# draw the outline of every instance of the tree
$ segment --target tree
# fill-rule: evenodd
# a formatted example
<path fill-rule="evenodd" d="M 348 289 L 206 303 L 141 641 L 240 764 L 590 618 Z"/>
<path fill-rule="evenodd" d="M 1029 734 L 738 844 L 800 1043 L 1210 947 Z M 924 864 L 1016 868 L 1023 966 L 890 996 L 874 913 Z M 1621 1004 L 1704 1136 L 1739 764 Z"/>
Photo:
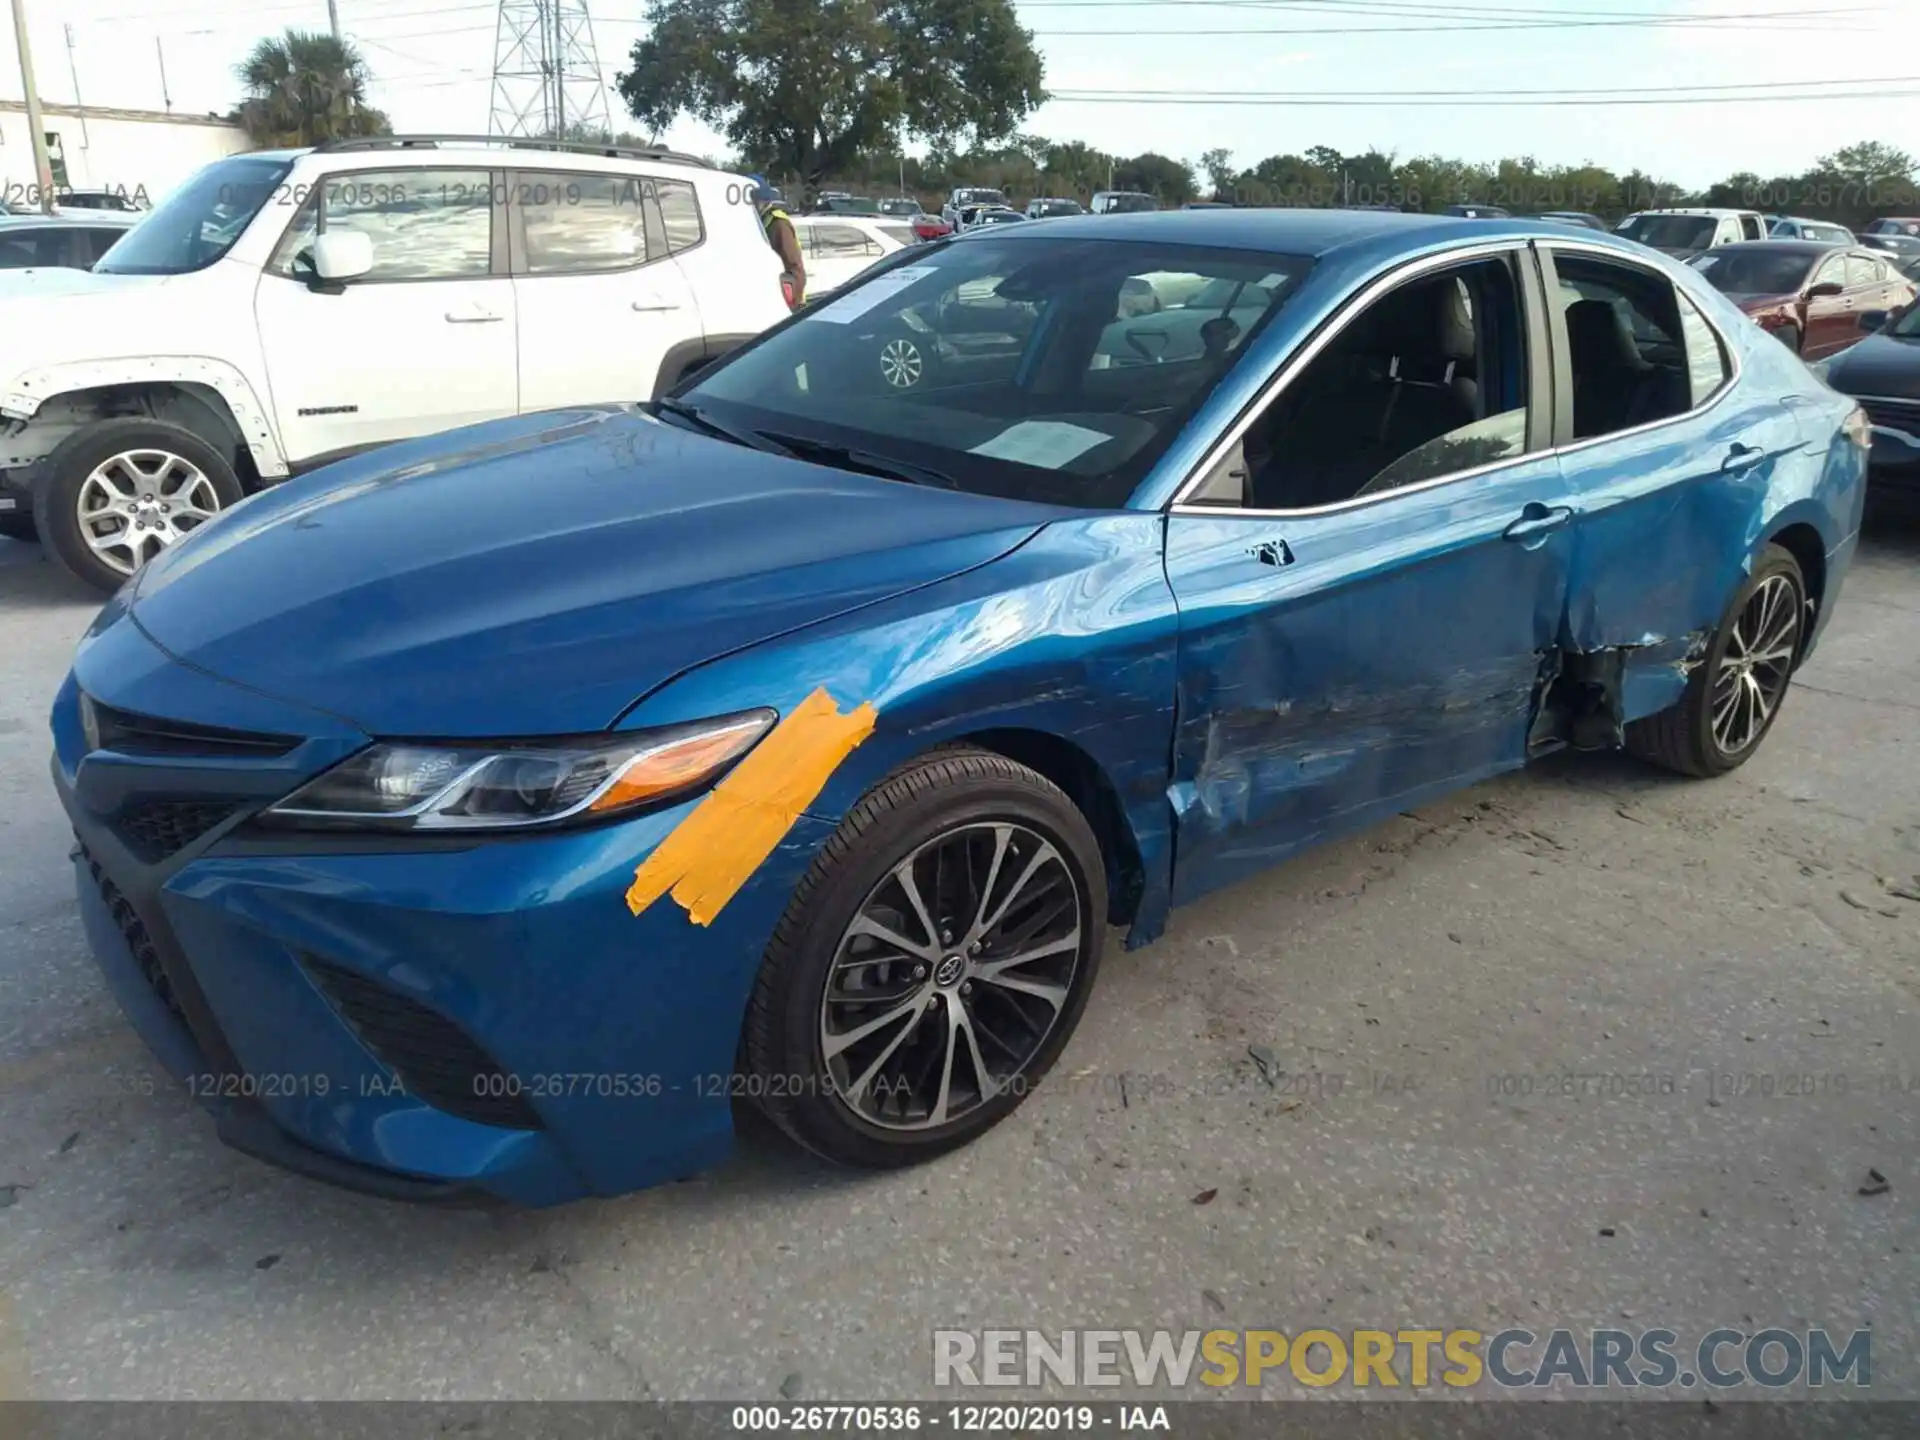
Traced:
<path fill-rule="evenodd" d="M 1220 201 L 1231 201 L 1234 197 L 1234 187 L 1235 173 L 1231 164 L 1231 151 L 1225 148 L 1214 148 L 1206 151 L 1201 155 L 1200 166 L 1210 188 L 1210 198 Z"/>
<path fill-rule="evenodd" d="M 1185 162 L 1152 152 L 1147 152 L 1131 158 L 1118 161 L 1114 168 L 1114 188 L 1137 191 L 1152 195 L 1162 202 L 1179 205 L 1193 198 L 1195 187 L 1192 171 Z"/>
<path fill-rule="evenodd" d="M 1008 0 L 649 0 L 649 35 L 636 43 L 617 85 L 633 116 L 657 133 L 685 114 L 720 130 L 746 158 L 777 174 L 798 176 L 809 190 L 868 150 L 914 135 L 940 146 L 967 140 L 975 147 L 1006 139 L 1045 98 L 1042 61 Z"/>
<path fill-rule="evenodd" d="M 365 61 L 351 43 L 323 34 L 289 28 L 282 37 L 263 37 L 235 70 L 249 92 L 236 112 L 239 122 L 256 145 L 269 148 L 312 145 L 330 140 L 392 133 L 386 115 L 366 104 L 366 93 L 372 77 Z"/>

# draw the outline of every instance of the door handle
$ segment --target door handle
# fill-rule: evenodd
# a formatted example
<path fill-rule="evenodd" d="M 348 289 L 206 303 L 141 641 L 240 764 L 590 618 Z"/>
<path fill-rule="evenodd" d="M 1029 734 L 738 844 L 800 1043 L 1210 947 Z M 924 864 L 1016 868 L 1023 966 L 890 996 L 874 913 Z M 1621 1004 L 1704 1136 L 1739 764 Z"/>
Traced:
<path fill-rule="evenodd" d="M 1505 539 L 1522 543 L 1543 541 L 1546 536 L 1568 524 L 1574 515 L 1571 507 L 1550 507 L 1532 501 L 1523 509 L 1522 514 L 1502 532 Z"/>
<path fill-rule="evenodd" d="M 1285 539 L 1279 536 L 1250 547 L 1249 554 L 1259 563 L 1276 567 L 1284 567 L 1294 563 L 1295 557 Z"/>
<path fill-rule="evenodd" d="M 1742 472 L 1758 464 L 1765 457 L 1762 448 L 1736 441 L 1729 449 L 1720 469 L 1723 474 L 1733 474 Z"/>
<path fill-rule="evenodd" d="M 445 319 L 450 323 L 462 324 L 471 323 L 491 323 L 500 321 L 503 317 L 499 313 L 476 308 L 463 311 L 446 311 Z"/>
<path fill-rule="evenodd" d="M 656 299 L 649 299 L 641 300 L 637 299 L 630 304 L 633 311 L 645 313 L 674 311 L 682 308 L 678 302 Z"/>

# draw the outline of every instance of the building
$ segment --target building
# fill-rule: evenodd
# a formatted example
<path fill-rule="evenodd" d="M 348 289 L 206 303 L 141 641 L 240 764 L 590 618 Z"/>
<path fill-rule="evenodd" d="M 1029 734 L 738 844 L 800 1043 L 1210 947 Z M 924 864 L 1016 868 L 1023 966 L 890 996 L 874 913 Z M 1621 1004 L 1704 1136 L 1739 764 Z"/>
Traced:
<path fill-rule="evenodd" d="M 57 189 L 105 190 L 153 203 L 207 163 L 254 147 L 238 124 L 216 117 L 102 107 L 43 104 L 42 110 Z M 39 209 L 38 187 L 24 101 L 0 98 L 0 202 L 19 212 Z"/>

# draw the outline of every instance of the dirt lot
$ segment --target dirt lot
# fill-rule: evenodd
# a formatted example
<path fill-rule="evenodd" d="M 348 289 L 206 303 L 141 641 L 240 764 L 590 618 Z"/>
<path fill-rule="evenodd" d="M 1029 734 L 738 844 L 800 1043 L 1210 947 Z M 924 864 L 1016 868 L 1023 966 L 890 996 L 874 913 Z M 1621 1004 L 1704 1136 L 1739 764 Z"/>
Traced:
<path fill-rule="evenodd" d="M 1873 527 L 1832 628 L 1757 760 L 1720 783 L 1682 783 L 1615 757 L 1568 757 L 1425 809 L 1179 913 L 1163 943 L 1110 961 L 1057 1083 L 979 1145 L 921 1170 L 877 1178 L 831 1171 L 758 1134 L 728 1168 L 647 1194 L 542 1213 L 436 1213 L 343 1195 L 224 1150 L 182 1092 L 140 1093 L 149 1063 L 86 959 L 66 862 L 68 836 L 46 775 L 45 710 L 96 602 L 23 546 L 0 547 L 0 1397 L 649 1397 L 866 1399 L 931 1395 L 932 1329 L 967 1327 L 1617 1327 L 1873 1329 L 1874 1393 L 1920 1397 L 1920 526 L 1901 519 Z M 1274 1058 L 1270 1085 L 1248 1054 L 1257 1045 Z M 1890 1188 L 1863 1196 L 1870 1166 Z"/>

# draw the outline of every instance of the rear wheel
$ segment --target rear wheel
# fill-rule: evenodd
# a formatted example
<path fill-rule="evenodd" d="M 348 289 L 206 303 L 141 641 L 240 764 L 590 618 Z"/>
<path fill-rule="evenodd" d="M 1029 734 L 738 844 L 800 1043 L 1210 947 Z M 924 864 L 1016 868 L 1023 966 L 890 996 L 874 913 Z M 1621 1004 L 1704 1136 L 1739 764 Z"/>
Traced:
<path fill-rule="evenodd" d="M 924 382 L 931 367 L 930 348 L 922 338 L 905 332 L 896 332 L 883 339 L 878 350 L 878 364 L 881 381 L 887 390 L 896 392 L 916 389 Z"/>
<path fill-rule="evenodd" d="M 1007 1116 L 1047 1072 L 1078 1023 L 1099 967 L 1107 906 L 1099 847 L 1083 815 L 1061 791 L 1033 771 L 985 751 L 935 753 L 889 779 L 859 803 L 823 848 L 777 929 L 755 988 L 743 1041 L 744 1067 L 761 1106 L 789 1134 L 818 1153 L 844 1163 L 881 1168 L 914 1163 L 965 1144 Z"/>
<path fill-rule="evenodd" d="M 1710 643 L 1702 663 L 1694 669 L 1679 704 L 1627 726 L 1626 748 L 1642 757 L 1679 772 L 1700 777 L 1718 776 L 1737 768 L 1755 752 L 1777 718 L 1803 645 L 1809 609 L 1804 578 L 1795 558 L 1781 546 L 1769 545 L 1749 577 L 1741 584 Z"/>

